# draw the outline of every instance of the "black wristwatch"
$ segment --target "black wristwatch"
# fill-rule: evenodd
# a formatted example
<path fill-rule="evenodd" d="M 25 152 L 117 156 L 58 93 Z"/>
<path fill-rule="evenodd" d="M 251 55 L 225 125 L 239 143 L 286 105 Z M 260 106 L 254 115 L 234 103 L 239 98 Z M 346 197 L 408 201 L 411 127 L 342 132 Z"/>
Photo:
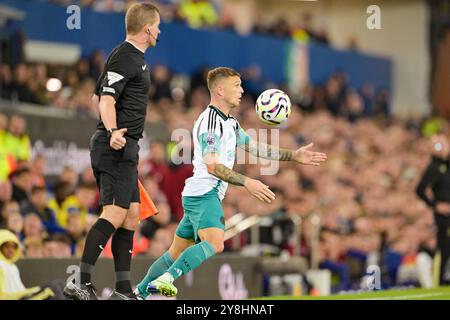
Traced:
<path fill-rule="evenodd" d="M 119 129 L 117 128 L 112 128 L 108 130 L 107 129 L 107 134 L 108 138 L 110 138 L 114 130 L 115 131 Z"/>

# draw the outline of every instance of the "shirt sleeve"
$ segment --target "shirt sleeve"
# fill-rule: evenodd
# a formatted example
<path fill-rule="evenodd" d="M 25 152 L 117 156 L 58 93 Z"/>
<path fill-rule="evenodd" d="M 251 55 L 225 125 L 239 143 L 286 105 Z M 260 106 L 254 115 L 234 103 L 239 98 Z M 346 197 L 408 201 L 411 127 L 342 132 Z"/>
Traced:
<path fill-rule="evenodd" d="M 106 69 L 102 75 L 102 78 L 99 82 L 100 84 L 98 88 L 97 93 L 99 96 L 108 95 L 113 97 L 117 101 L 126 85 L 128 81 L 134 77 L 135 73 L 135 69 L 133 64 L 130 64 L 130 58 L 123 54 L 119 53 L 111 58 L 111 60 L 106 67 Z"/>
<path fill-rule="evenodd" d="M 220 118 L 217 114 L 212 112 L 208 118 L 204 118 L 198 130 L 199 142 L 201 146 L 202 154 L 203 156 L 209 153 L 220 154 L 221 142 L 223 131 L 223 125 L 221 122 Z"/>
<path fill-rule="evenodd" d="M 236 122 L 236 146 L 239 147 L 248 144 L 250 141 L 250 136 L 245 132 L 237 121 Z"/>

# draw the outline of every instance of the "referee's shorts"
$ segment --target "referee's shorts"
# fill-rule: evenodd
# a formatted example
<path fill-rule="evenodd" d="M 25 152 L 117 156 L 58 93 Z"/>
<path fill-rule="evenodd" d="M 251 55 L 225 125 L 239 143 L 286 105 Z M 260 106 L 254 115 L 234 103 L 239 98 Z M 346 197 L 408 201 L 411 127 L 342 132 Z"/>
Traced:
<path fill-rule="evenodd" d="M 92 167 L 100 193 L 99 206 L 110 205 L 115 205 L 129 210 L 130 202 L 140 202 L 138 183 L 138 173 L 137 169 L 139 148 L 138 141 L 132 138 L 126 137 L 127 141 L 123 149 L 115 150 L 110 147 L 108 137 L 106 131 L 96 131 L 90 141 L 90 155 Z"/>

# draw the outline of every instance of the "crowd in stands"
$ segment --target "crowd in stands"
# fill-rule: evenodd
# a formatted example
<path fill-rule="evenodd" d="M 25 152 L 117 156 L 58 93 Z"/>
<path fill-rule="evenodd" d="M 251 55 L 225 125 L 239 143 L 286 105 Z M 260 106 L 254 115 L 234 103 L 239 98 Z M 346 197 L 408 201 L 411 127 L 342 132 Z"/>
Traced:
<path fill-rule="evenodd" d="M 292 224 L 285 224 L 286 219 L 298 215 L 303 218 L 301 255 L 310 258 L 311 215 L 319 215 L 322 227 L 320 237 L 320 266 L 332 270 L 339 280 L 334 287 L 335 291 L 353 288 L 363 276 L 367 265 L 382 265 L 386 271 L 383 278 L 387 286 L 404 281 L 419 281 L 413 275 L 418 262 L 432 258 L 436 248 L 432 213 L 415 194 L 415 188 L 430 155 L 427 138 L 422 138 L 418 123 L 401 121 L 390 117 L 387 95 L 375 97 L 369 84 L 361 93 L 347 87 L 344 74 L 333 74 L 322 88 L 311 88 L 298 97 L 293 97 L 293 110 L 291 118 L 280 131 L 280 146 L 293 149 L 312 141 L 316 149 L 327 152 L 328 161 L 321 167 L 306 167 L 282 162 L 276 176 L 260 176 L 277 194 L 277 200 L 270 205 L 258 203 L 241 188 L 231 186 L 223 203 L 226 219 L 237 213 L 264 215 L 273 219 L 273 227 L 262 232 L 261 242 L 277 246 L 280 252 L 293 254 Z M 91 168 L 79 173 L 67 166 L 53 185 L 48 183 L 45 174 L 45 159 L 39 155 L 30 156 L 30 139 L 26 134 L 26 124 L 20 116 L 7 117 L 1 114 L 2 140 L 7 145 L 8 137 L 21 142 L 19 150 L 6 150 L 9 169 L 0 183 L 1 225 L 15 233 L 21 241 L 26 257 L 66 257 L 80 255 L 83 244 L 84 236 L 99 215 L 98 194 Z M 174 164 L 171 160 L 171 143 L 152 139 L 149 159 L 142 159 L 139 168 L 142 182 L 160 211 L 158 215 L 141 224 L 140 232 L 136 233 L 134 255 L 157 256 L 169 247 L 178 221 L 182 218 L 181 193 L 185 179 L 193 173 L 191 164 Z M 190 130 L 197 116 L 209 102 L 203 71 L 191 79 L 185 97 L 172 87 L 174 77 L 164 66 L 156 66 L 152 73 L 153 80 L 149 103 L 148 123 L 164 123 L 169 133 L 178 128 Z M 245 129 L 265 128 L 254 113 L 255 95 L 249 89 L 235 115 Z M 259 177 L 263 164 L 253 165 L 237 164 L 236 170 L 254 178 Z M 242 233 L 237 247 L 227 240 L 226 250 L 239 250 L 251 244 L 249 233 Z M 112 256 L 109 248 L 104 251 L 104 256 Z M 86 78 L 91 80 L 88 76 L 93 70 L 87 69 Z"/>
<path fill-rule="evenodd" d="M 419 123 L 401 121 L 392 117 L 389 108 L 389 92 L 367 83 L 361 88 L 350 88 L 344 73 L 331 74 L 323 85 L 303 87 L 299 94 L 291 95 L 293 111 L 289 121 L 280 128 L 280 146 L 294 149 L 313 141 L 314 148 L 327 153 L 328 161 L 320 167 L 308 167 L 282 162 L 277 176 L 260 176 L 262 165 L 237 164 L 235 170 L 254 178 L 261 178 L 275 193 L 278 199 L 269 205 L 257 202 L 242 188 L 230 186 L 223 203 L 226 219 L 240 212 L 270 217 L 273 223 L 269 230 L 262 230 L 261 241 L 276 246 L 279 251 L 293 255 L 292 223 L 285 222 L 296 216 L 302 217 L 301 255 L 309 259 L 312 228 L 311 216 L 320 217 L 319 266 L 331 270 L 337 280 L 332 291 L 346 290 L 359 286 L 368 265 L 382 266 L 383 284 L 387 286 L 409 283 L 429 286 L 430 262 L 436 250 L 435 233 L 432 212 L 415 194 L 415 188 L 429 159 L 430 151 L 428 140 L 421 135 Z M 46 159 L 38 154 L 31 155 L 25 120 L 21 117 L 0 114 L 0 227 L 10 230 L 19 237 L 25 258 L 60 257 L 80 256 L 86 233 L 99 216 L 98 192 L 92 170 L 88 167 L 80 173 L 67 166 L 52 184 L 45 175 Z M 22 63 L 12 67 L 3 63 L 0 67 L 1 83 L 0 94 L 3 99 L 23 102 L 74 110 L 79 117 L 97 117 L 98 113 L 90 102 L 96 80 L 102 71 L 105 57 L 104 52 L 96 51 L 91 57 L 81 59 L 72 67 Z M 192 164 L 176 164 L 171 161 L 172 144 L 167 141 L 151 140 L 149 159 L 142 159 L 139 167 L 141 181 L 159 209 L 159 215 L 141 223 L 135 238 L 133 255 L 159 256 L 169 247 L 178 221 L 182 218 L 181 195 L 185 179 L 192 174 Z M 191 77 L 171 73 L 164 65 L 153 66 L 147 122 L 151 124 L 163 123 L 169 133 L 178 128 L 192 129 L 194 121 L 210 101 L 205 80 L 207 66 Z M 241 71 L 245 94 L 235 115 L 244 129 L 266 128 L 255 115 L 254 104 L 259 93 L 269 85 L 254 65 Z M 206 5 L 204 1 L 163 1 L 163 15 L 173 14 L 173 20 L 189 13 L 189 5 Z M 123 11 L 132 1 L 81 1 L 80 4 L 107 11 Z M 272 29 L 256 25 L 255 32 L 267 32 L 284 37 L 292 36 L 305 39 L 300 29 L 293 33 L 287 24 L 281 20 Z M 251 244 L 249 233 L 240 234 L 238 246 L 230 241 L 226 241 L 226 251 L 239 250 Z M 48 90 L 47 83 L 50 78 L 62 79 L 62 89 L 55 91 Z M 309 31 L 308 35 L 320 42 L 327 43 L 326 35 Z M 111 251 L 108 245 L 102 255 L 112 257 Z M 417 270 L 425 269 L 426 277 L 418 276 Z M 191 26 L 197 27 L 197 23 L 185 18 Z M 281 88 L 290 94 L 288 87 Z"/>
<path fill-rule="evenodd" d="M 80 117 L 97 118 L 97 110 L 93 109 L 91 98 L 95 88 L 96 82 L 103 69 L 105 55 L 102 50 L 97 50 L 89 58 L 81 58 L 74 66 L 68 67 L 56 65 L 20 63 L 13 67 L 6 64 L 0 64 L 0 98 L 17 102 L 23 102 L 71 110 Z M 382 114 L 388 117 L 389 111 L 389 92 L 382 88 L 376 88 L 370 83 L 366 83 L 360 88 L 353 88 L 348 85 L 345 73 L 340 72 L 331 75 L 323 85 L 308 85 L 291 96 L 303 111 L 308 112 L 325 109 L 331 112 L 334 116 L 343 115 L 350 121 L 363 117 Z M 199 100 L 204 101 L 207 94 L 205 81 L 207 66 L 191 77 L 187 75 L 172 73 L 165 65 L 155 65 L 152 69 L 150 95 L 151 104 L 155 104 L 157 110 L 161 109 L 158 105 L 177 104 L 183 111 L 198 105 Z M 249 99 L 255 100 L 260 92 L 275 84 L 263 77 L 258 67 L 253 65 L 239 71 L 242 75 L 244 89 Z M 49 80 L 57 78 L 61 80 L 61 89 L 53 90 L 48 87 Z M 282 90 L 290 94 L 290 89 L 283 85 Z M 153 119 L 161 117 L 157 113 Z"/>
<path fill-rule="evenodd" d="M 324 27 L 314 28 L 314 16 L 307 12 L 303 13 L 299 16 L 298 22 L 292 23 L 283 17 L 279 17 L 274 20 L 266 21 L 259 12 L 258 8 L 254 8 L 253 17 L 246 17 L 253 21 L 253 26 L 247 31 L 242 31 L 238 26 L 239 22 L 234 7 L 228 7 L 226 1 L 214 0 L 156 0 L 152 2 L 156 4 L 160 10 L 162 19 L 165 22 L 178 21 L 176 22 L 186 23 L 189 27 L 197 29 L 203 28 L 213 28 L 248 34 L 250 33 L 265 34 L 281 38 L 289 38 L 304 43 L 312 42 L 325 45 L 329 45 L 327 32 Z M 74 4 L 80 5 L 81 8 L 87 8 L 101 12 L 125 12 L 133 4 L 139 2 L 143 2 L 143 0 L 80 0 L 76 1 L 70 0 L 42 0 L 49 2 L 67 6 Z"/>

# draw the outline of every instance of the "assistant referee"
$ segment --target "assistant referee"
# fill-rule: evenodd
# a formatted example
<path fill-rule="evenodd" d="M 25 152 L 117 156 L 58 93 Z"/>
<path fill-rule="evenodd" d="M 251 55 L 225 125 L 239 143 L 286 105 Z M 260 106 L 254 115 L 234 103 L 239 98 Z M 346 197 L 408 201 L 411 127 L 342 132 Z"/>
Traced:
<path fill-rule="evenodd" d="M 95 289 L 91 281 L 91 273 L 99 256 L 112 234 L 112 246 L 116 275 L 116 287 L 109 299 L 134 300 L 138 298 L 132 293 L 130 276 L 133 236 L 139 220 L 139 197 L 137 165 L 139 148 L 138 141 L 142 136 L 146 115 L 150 78 L 149 68 L 144 60 L 144 54 L 147 48 L 156 46 L 160 32 L 160 16 L 158 8 L 149 3 L 138 3 L 129 8 L 125 16 L 126 30 L 126 40 L 113 50 L 106 61 L 104 71 L 99 78 L 93 98 L 98 105 L 100 118 L 97 129 L 90 141 L 90 151 L 91 163 L 100 192 L 100 204 L 103 213 L 87 234 L 85 246 L 80 265 L 80 283 L 69 282 L 64 289 L 65 295 L 75 300 L 98 300 Z"/>

